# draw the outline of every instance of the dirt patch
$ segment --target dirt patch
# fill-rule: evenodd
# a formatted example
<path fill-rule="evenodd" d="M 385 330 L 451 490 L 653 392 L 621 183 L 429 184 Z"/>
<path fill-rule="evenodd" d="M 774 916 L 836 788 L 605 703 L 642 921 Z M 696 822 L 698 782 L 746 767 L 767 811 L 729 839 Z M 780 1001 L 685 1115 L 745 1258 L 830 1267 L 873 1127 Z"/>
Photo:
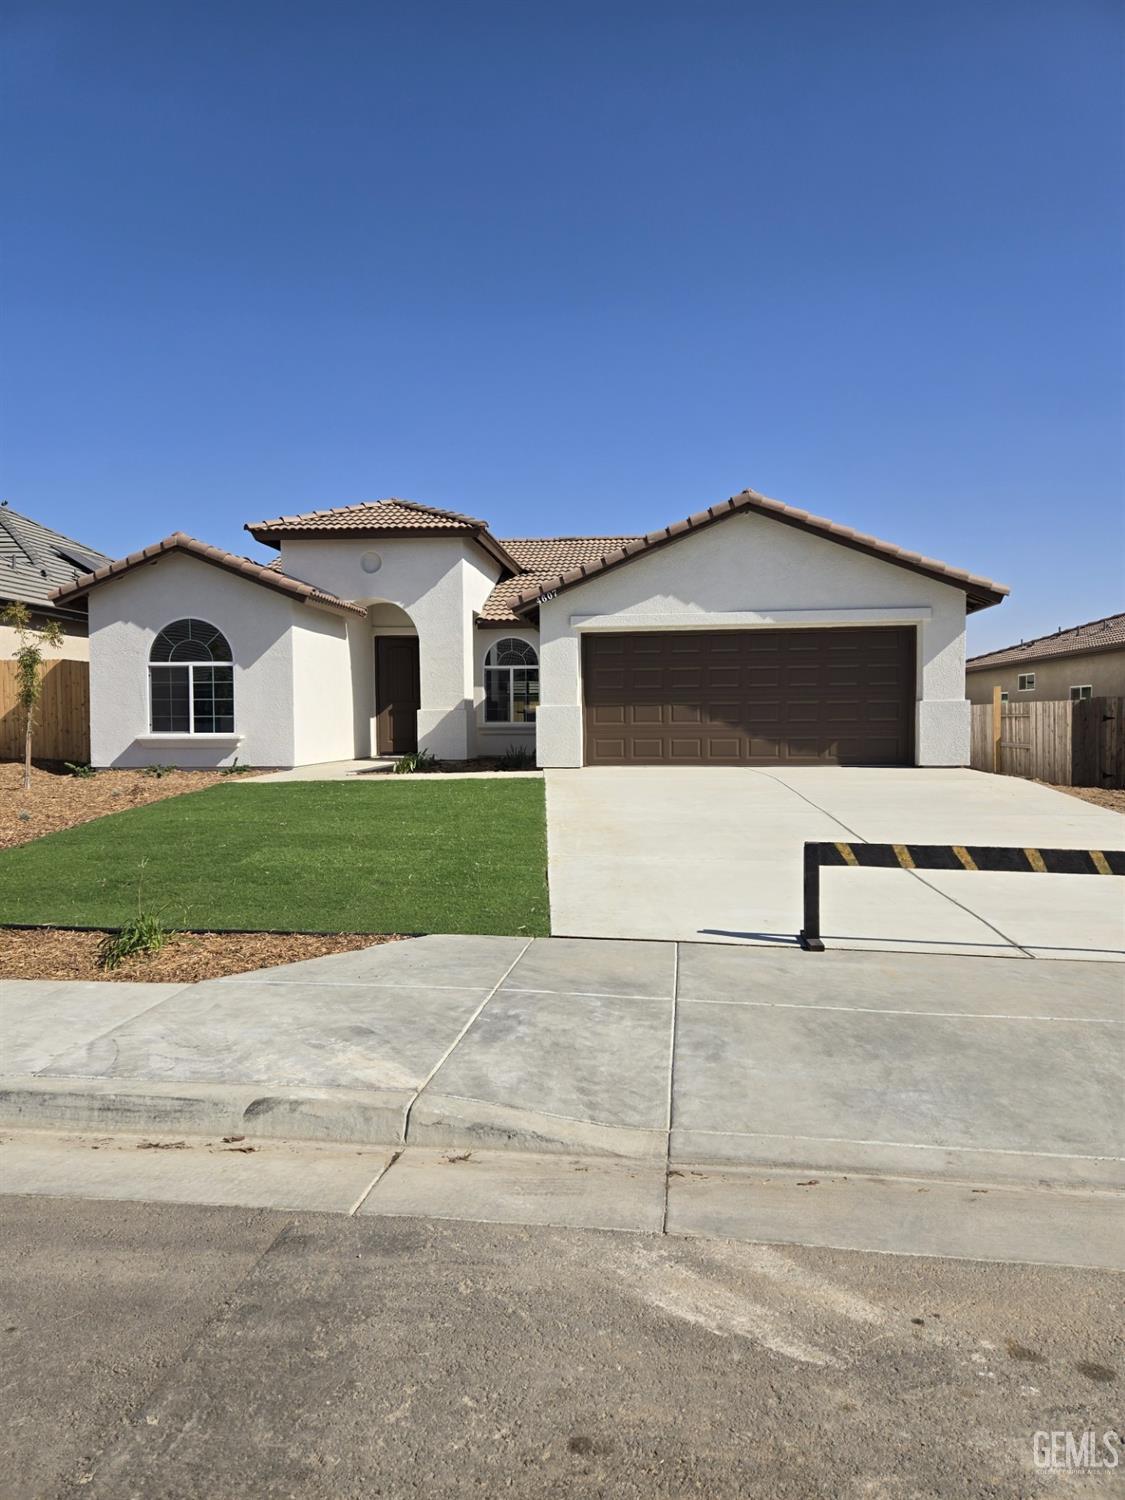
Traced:
<path fill-rule="evenodd" d="M 63 929 L 0 929 L 0 978 L 59 980 L 105 980 L 189 983 L 397 941 L 398 936 L 375 936 L 368 934 L 340 934 L 325 936 L 262 933 L 244 934 L 233 933 L 175 934 L 161 951 L 128 959 L 112 971 L 101 970 L 97 962 L 98 948 L 106 933 Z"/>
<path fill-rule="evenodd" d="M 79 777 L 65 771 L 33 767 L 31 792 L 22 790 L 22 764 L 4 762 L 0 764 L 0 848 L 17 846 L 51 833 L 134 807 L 203 789 L 230 778 L 215 770 L 172 770 L 160 776 L 146 774 L 143 770 L 99 770 L 93 776 Z"/>
<path fill-rule="evenodd" d="M 1054 789 L 1093 804 L 1125 814 L 1125 789 L 1089 787 L 1078 787 L 1057 785 Z"/>

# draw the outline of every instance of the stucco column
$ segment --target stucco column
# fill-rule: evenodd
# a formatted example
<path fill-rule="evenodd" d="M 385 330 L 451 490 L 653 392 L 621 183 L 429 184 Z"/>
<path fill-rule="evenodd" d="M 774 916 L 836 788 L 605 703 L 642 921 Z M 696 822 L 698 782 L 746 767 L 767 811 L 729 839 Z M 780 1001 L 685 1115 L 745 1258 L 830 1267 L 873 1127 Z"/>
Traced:
<path fill-rule="evenodd" d="M 419 748 L 430 752 L 438 759 L 463 760 L 470 758 L 472 739 L 472 691 L 471 670 L 467 668 L 460 640 L 450 636 L 453 632 L 420 625 L 418 629 L 420 672 L 420 706 L 417 717 Z"/>

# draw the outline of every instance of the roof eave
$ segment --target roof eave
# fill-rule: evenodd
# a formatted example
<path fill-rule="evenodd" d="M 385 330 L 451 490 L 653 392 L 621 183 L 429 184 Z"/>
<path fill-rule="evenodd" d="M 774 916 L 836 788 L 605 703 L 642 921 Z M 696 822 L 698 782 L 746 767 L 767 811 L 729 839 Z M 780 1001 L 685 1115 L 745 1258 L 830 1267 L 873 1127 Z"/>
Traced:
<path fill-rule="evenodd" d="M 258 542 L 280 549 L 283 539 L 305 540 L 405 538 L 428 539 L 443 537 L 462 537 L 472 540 L 513 576 L 525 570 L 485 528 L 470 525 L 422 526 L 317 526 L 271 527 L 258 523 L 247 523 L 243 528 Z"/>
<path fill-rule="evenodd" d="M 1061 662 L 1071 658 L 1118 651 L 1125 652 L 1125 642 L 1117 641 L 1098 644 L 1071 646 L 1062 650 L 1031 655 L 1008 657 L 1007 652 L 1015 648 L 1007 648 L 1003 651 L 990 656 L 966 659 L 966 672 L 994 670 L 1027 666 L 1033 668 L 1036 663 Z M 996 660 L 994 656 L 1005 656 L 1004 660 Z"/>

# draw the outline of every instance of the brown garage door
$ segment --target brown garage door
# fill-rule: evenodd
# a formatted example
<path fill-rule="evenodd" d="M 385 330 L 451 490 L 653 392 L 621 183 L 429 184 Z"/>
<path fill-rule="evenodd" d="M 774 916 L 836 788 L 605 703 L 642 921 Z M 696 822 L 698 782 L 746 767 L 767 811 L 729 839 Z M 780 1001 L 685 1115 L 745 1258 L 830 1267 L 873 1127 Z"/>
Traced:
<path fill-rule="evenodd" d="M 910 764 L 913 760 L 915 647 L 914 628 L 808 629 L 591 635 L 584 638 L 585 754 L 586 764 Z"/>

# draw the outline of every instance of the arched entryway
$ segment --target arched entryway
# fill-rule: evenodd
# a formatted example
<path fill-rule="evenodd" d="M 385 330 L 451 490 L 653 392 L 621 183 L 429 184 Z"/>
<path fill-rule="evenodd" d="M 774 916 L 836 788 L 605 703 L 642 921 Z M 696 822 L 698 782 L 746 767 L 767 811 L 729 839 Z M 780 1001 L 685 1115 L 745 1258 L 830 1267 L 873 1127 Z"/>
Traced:
<path fill-rule="evenodd" d="M 374 634 L 374 710 L 372 730 L 372 752 L 377 756 L 399 756 L 417 751 L 418 745 L 417 715 L 421 704 L 419 639 L 413 623 L 406 611 L 393 603 L 381 602 L 373 606 L 369 612 Z"/>

